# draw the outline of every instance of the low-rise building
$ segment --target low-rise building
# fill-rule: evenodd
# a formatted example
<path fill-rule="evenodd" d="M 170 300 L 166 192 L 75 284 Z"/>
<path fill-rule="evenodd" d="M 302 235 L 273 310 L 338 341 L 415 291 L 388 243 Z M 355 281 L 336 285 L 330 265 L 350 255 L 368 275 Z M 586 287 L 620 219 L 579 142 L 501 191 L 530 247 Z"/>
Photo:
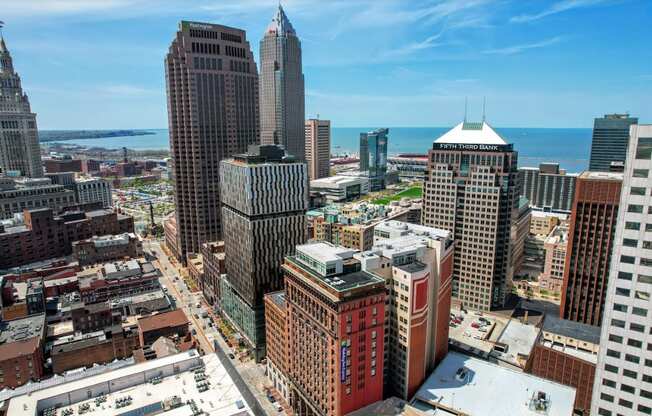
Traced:
<path fill-rule="evenodd" d="M 78 261 L 80 265 L 86 265 L 109 261 L 118 259 L 139 257 L 143 255 L 142 242 L 134 233 L 124 233 L 124 234 L 100 236 L 74 242 L 72 246 L 74 258 Z"/>
<path fill-rule="evenodd" d="M 600 328 L 598 327 L 560 318 L 554 315 L 547 315 L 543 322 L 542 330 L 538 338 L 526 367 L 527 372 L 543 378 L 575 388 L 576 392 L 574 407 L 580 414 L 589 414 L 599 347 L 600 335 Z"/>
<path fill-rule="evenodd" d="M 289 400 L 289 393 L 288 374 L 290 355 L 288 350 L 287 313 L 287 305 L 284 291 L 280 291 L 270 293 L 265 295 L 265 326 L 267 346 L 266 351 L 266 375 L 273 386 L 287 402 Z"/>
<path fill-rule="evenodd" d="M 45 294 L 43 280 L 40 278 L 34 278 L 21 281 L 10 279 L 4 279 L 0 278 L 0 311 L 2 320 L 11 320 L 25 317 L 36 314 L 41 314 L 45 312 Z"/>
<path fill-rule="evenodd" d="M 210 305 L 215 305 L 220 297 L 220 280 L 222 275 L 226 272 L 225 265 L 225 249 L 223 240 L 214 242 L 209 242 L 202 244 L 201 252 L 203 261 L 203 278 L 200 282 L 199 286 L 205 298 Z"/>
<path fill-rule="evenodd" d="M 0 220 L 9 219 L 15 214 L 21 213 L 25 210 L 45 208 L 50 208 L 58 212 L 65 207 L 76 204 L 76 200 L 75 191 L 66 188 L 65 185 L 53 184 L 50 178 L 11 178 L 0 175 Z"/>
<path fill-rule="evenodd" d="M 111 299 L 148 292 L 160 289 L 159 277 L 161 272 L 148 261 L 134 259 L 127 261 L 117 261 L 82 271 L 78 275 L 81 300 L 87 303 L 94 303 L 103 302 Z"/>
<path fill-rule="evenodd" d="M 319 179 L 310 180 L 310 190 L 311 194 L 321 194 L 326 203 L 344 202 L 351 201 L 358 199 L 362 196 L 368 194 L 369 190 L 369 177 L 355 177 L 338 175 L 336 176 L 326 177 Z"/>
<path fill-rule="evenodd" d="M 45 336 L 45 314 L 40 314 L 18 319 L 0 322 L 0 389 L 18 387 L 30 381 L 39 380 L 43 375 L 44 370 L 43 347 Z"/>
<path fill-rule="evenodd" d="M 173 214 L 165 220 L 163 224 L 165 239 L 165 246 L 169 252 L 170 255 L 176 259 L 180 258 L 179 244 L 178 240 L 177 228 L 176 215 Z"/>
<path fill-rule="evenodd" d="M 554 293 L 560 293 L 563 285 L 563 277 L 567 251 L 568 235 L 568 225 L 557 225 L 545 240 L 544 243 L 545 258 L 543 272 L 539 278 L 539 283 L 541 288 Z"/>
<path fill-rule="evenodd" d="M 46 158 L 42 160 L 44 166 L 47 173 L 72 172 L 82 172 L 82 161 L 79 159 L 74 159 L 70 157 L 63 157 L 61 158 Z"/>
<path fill-rule="evenodd" d="M 188 253 L 186 256 L 186 261 L 188 273 L 190 280 L 194 283 L 195 287 L 199 287 L 201 283 L 204 279 L 204 271 L 203 256 L 200 254 Z"/>
<path fill-rule="evenodd" d="M 98 178 L 80 178 L 75 181 L 74 185 L 77 201 L 80 204 L 96 202 L 101 202 L 104 208 L 113 206 L 110 182 L 104 179 Z"/>
<path fill-rule="evenodd" d="M 142 346 L 149 346 L 160 337 L 170 337 L 177 336 L 181 339 L 189 334 L 189 322 L 184 312 L 180 308 L 172 311 L 155 314 L 138 319 L 138 325 L 140 344 Z"/>
<path fill-rule="evenodd" d="M 40 208 L 26 211 L 9 224 L 0 223 L 0 254 L 0 270 L 21 266 L 43 260 L 71 255 L 73 251 L 72 244 L 76 241 L 88 239 L 93 236 L 134 232 L 134 225 L 132 217 L 119 214 L 111 210 L 100 210 L 85 212 L 69 212 L 56 216 L 50 208 Z"/>
<path fill-rule="evenodd" d="M 536 209 L 532 209 L 531 213 L 530 228 L 530 234 L 548 236 L 556 226 L 562 224 L 567 224 L 569 219 L 569 214 L 559 213 L 547 212 Z"/>
<path fill-rule="evenodd" d="M 569 416 L 573 414 L 573 405 L 575 398 L 575 389 L 528 374 L 501 367 L 485 361 L 451 351 L 421 387 L 409 404 L 407 414 L 422 416 L 438 414 L 454 416 L 485 416 L 508 415 L 531 416 Z"/>

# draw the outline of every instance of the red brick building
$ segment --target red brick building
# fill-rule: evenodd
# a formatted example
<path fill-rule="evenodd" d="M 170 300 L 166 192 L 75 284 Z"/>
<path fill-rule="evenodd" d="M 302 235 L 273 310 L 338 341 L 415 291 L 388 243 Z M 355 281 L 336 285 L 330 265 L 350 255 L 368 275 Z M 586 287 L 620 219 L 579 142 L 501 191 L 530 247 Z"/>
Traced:
<path fill-rule="evenodd" d="M 88 304 L 102 302 L 118 297 L 123 297 L 160 289 L 159 276 L 161 272 L 149 262 L 133 259 L 128 261 L 118 261 L 105 264 L 98 269 L 90 269 L 78 274 L 79 284 L 79 289 L 81 300 Z"/>
<path fill-rule="evenodd" d="M 600 328 L 598 327 L 567 320 L 560 319 L 554 316 L 548 315 L 544 320 L 542 330 L 537 340 L 526 364 L 525 371 L 531 374 L 572 387 L 576 389 L 575 403 L 574 407 L 584 415 L 589 415 L 590 410 L 600 337 Z"/>
<path fill-rule="evenodd" d="M 290 400 L 295 413 L 301 415 L 342 416 L 379 400 L 383 398 L 383 374 L 385 299 L 385 282 L 380 278 L 362 270 L 359 262 L 352 257 L 355 251 L 325 243 L 315 243 L 296 247 L 297 256 L 287 256 L 284 264 L 287 306 L 287 320 L 289 363 Z"/>
<path fill-rule="evenodd" d="M 180 308 L 172 311 L 156 314 L 138 319 L 139 337 L 141 346 L 149 346 L 161 336 L 168 337 L 173 337 L 177 335 L 181 338 L 187 337 L 189 330 L 188 328 L 189 322 L 184 312 Z"/>
<path fill-rule="evenodd" d="M 265 310 L 266 356 L 267 360 L 266 365 L 267 376 L 274 387 L 286 400 L 289 398 L 288 375 L 290 356 L 288 349 L 287 314 L 287 303 L 285 299 L 285 292 L 279 291 L 264 295 Z"/>
<path fill-rule="evenodd" d="M 23 211 L 24 224 L 11 227 L 0 226 L 0 254 L 0 269 L 6 269 L 48 259 L 65 256 L 72 254 L 72 243 L 76 241 L 90 238 L 95 235 L 120 234 L 134 231 L 133 218 L 115 212 L 111 210 L 100 210 L 85 212 L 68 212 L 56 217 L 50 208 Z"/>
<path fill-rule="evenodd" d="M 566 252 L 560 313 L 561 318 L 596 326 L 600 326 L 604 308 L 613 242 L 617 220 L 623 176 L 622 173 L 600 172 L 584 172 L 577 178 Z"/>
<path fill-rule="evenodd" d="M 78 159 L 43 159 L 42 161 L 45 167 L 46 173 L 78 172 L 82 172 L 82 161 Z"/>
<path fill-rule="evenodd" d="M 14 388 L 24 384 L 30 380 L 37 381 L 43 376 L 43 344 L 45 336 L 45 314 L 39 314 L 25 318 L 7 321 L 0 321 L 0 391 L 6 387 Z"/>
<path fill-rule="evenodd" d="M 202 244 L 201 248 L 201 252 L 203 260 L 203 277 L 199 285 L 206 300 L 213 306 L 218 301 L 220 293 L 220 285 L 219 280 L 221 275 L 225 273 L 225 249 L 223 240 L 215 242 L 210 242 Z"/>

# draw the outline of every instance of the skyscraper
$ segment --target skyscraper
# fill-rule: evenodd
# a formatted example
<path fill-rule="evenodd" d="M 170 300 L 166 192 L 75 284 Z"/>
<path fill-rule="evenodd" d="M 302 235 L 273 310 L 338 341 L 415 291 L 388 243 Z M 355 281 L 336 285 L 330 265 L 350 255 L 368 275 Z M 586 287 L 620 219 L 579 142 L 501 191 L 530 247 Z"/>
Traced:
<path fill-rule="evenodd" d="M 176 211 L 176 241 L 167 245 L 177 248 L 177 257 L 184 263 L 188 252 L 199 253 L 202 242 L 219 240 L 221 233 L 219 186 L 219 162 L 223 159 L 246 151 L 248 145 L 257 143 L 259 138 L 258 79 L 256 65 L 244 31 L 220 25 L 182 21 L 165 60 L 170 142 Z"/>
<path fill-rule="evenodd" d="M 428 166 L 424 180 L 424 200 L 422 224 L 451 231 L 455 242 L 453 274 L 453 293 L 465 306 L 478 310 L 487 310 L 503 306 L 509 293 L 511 244 L 510 235 L 514 212 L 518 206 L 518 185 L 517 154 L 509 144 L 485 122 L 473 123 L 465 121 L 435 140 L 429 154 Z"/>
<path fill-rule="evenodd" d="M 601 324 L 607 285 L 607 281 L 619 207 L 623 173 L 585 171 L 578 177 L 571 218 L 564 271 L 560 314 L 562 318 L 597 326 Z"/>
<path fill-rule="evenodd" d="M 36 119 L 36 114 L 32 113 L 27 95 L 23 92 L 19 75 L 15 72 L 11 55 L 6 46 L 4 38 L 0 34 L 0 97 L 4 97 L 0 102 L 0 171 L 19 171 L 21 175 L 31 177 L 39 177 L 43 176 Z"/>
<path fill-rule="evenodd" d="M 577 174 L 567 174 L 565 170 L 559 168 L 559 163 L 541 163 L 538 168 L 526 167 L 519 168 L 520 181 L 522 185 L 521 190 L 521 195 L 526 197 L 530 202 L 531 205 L 546 211 L 559 211 L 570 212 L 572 207 L 577 177 Z"/>
<path fill-rule="evenodd" d="M 263 38 L 260 43 L 260 100 L 261 122 L 261 144 L 279 144 L 284 146 L 288 153 L 294 156 L 299 160 L 305 160 L 305 131 L 304 127 L 305 115 L 304 79 L 302 71 L 302 64 L 301 43 L 295 31 L 279 3 L 278 9 L 267 28 Z"/>
<path fill-rule="evenodd" d="M 256 351 L 256 360 L 261 359 L 265 354 L 264 307 L 263 295 L 283 288 L 283 277 L 281 265 L 285 256 L 292 253 L 296 245 L 305 242 L 307 236 L 306 217 L 309 191 L 306 165 L 286 156 L 282 148 L 274 145 L 251 146 L 247 154 L 238 155 L 221 163 L 220 171 L 223 229 L 226 256 L 225 263 L 227 274 L 226 279 L 221 279 L 220 296 L 222 309 L 232 320 Z"/>
<path fill-rule="evenodd" d="M 388 139 L 387 135 L 389 132 L 389 128 L 381 128 L 369 132 L 360 134 L 360 171 L 367 171 L 369 176 L 370 186 L 370 191 L 377 191 L 385 188 L 385 177 L 387 170 L 387 151 Z"/>
<path fill-rule="evenodd" d="M 639 119 L 628 116 L 630 114 L 608 114 L 601 118 L 595 118 L 594 123 L 589 168 L 592 171 L 610 171 L 611 162 L 625 162 L 629 138 L 629 129 L 631 125 L 637 123 Z"/>
<path fill-rule="evenodd" d="M 594 384 L 591 414 L 603 416 L 630 415 L 648 415 L 652 414 L 652 244 L 652 213 L 650 193 L 652 189 L 652 125 L 632 125 L 631 134 L 625 166 L 624 180 L 620 200 L 621 208 L 619 213 L 604 311 L 599 354 Z"/>
<path fill-rule="evenodd" d="M 306 161 L 308 165 L 308 171 L 310 179 L 313 180 L 328 177 L 330 168 L 330 144 L 331 140 L 330 121 L 328 120 L 310 119 L 305 121 L 305 143 Z"/>

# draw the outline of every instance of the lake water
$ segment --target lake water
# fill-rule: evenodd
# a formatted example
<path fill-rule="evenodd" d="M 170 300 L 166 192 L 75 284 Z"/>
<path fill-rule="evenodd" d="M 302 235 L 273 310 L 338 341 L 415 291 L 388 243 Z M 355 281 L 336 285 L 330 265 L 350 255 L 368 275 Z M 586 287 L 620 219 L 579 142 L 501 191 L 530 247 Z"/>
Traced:
<path fill-rule="evenodd" d="M 536 166 L 541 162 L 557 162 L 569 172 L 580 172 L 588 167 L 591 141 L 591 129 L 545 128 L 495 128 L 508 142 L 512 142 L 519 155 L 519 166 Z M 406 128 L 405 127 L 395 128 L 390 127 L 388 154 L 409 153 L 426 153 L 434 140 L 450 128 L 440 127 Z M 142 136 L 71 140 L 64 142 L 89 147 L 101 147 L 115 149 L 125 146 L 133 150 L 156 149 L 169 149 L 168 129 L 151 129 L 155 134 Z M 337 154 L 358 152 L 359 133 L 374 129 L 370 127 L 341 128 L 332 127 L 332 152 Z"/>

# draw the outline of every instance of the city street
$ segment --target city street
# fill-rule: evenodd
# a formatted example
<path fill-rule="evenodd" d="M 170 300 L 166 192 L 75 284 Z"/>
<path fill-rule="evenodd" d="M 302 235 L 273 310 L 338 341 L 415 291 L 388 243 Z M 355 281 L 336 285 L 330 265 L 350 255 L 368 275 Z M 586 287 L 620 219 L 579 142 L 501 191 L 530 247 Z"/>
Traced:
<path fill-rule="evenodd" d="M 191 327 L 196 333 L 195 337 L 198 341 L 201 348 L 205 353 L 215 352 L 215 344 L 221 350 L 219 355 L 221 359 L 226 358 L 230 361 L 246 386 L 250 387 L 251 392 L 267 415 L 285 415 L 286 411 L 280 410 L 278 403 L 272 403 L 267 399 L 266 388 L 269 384 L 265 374 L 265 369 L 263 365 L 256 364 L 254 360 L 250 359 L 243 361 L 237 358 L 237 352 L 230 347 L 221 336 L 213 322 L 217 322 L 216 317 L 209 305 L 205 301 L 201 293 L 189 291 L 181 275 L 180 270 L 171 263 L 157 240 L 143 240 L 144 251 L 151 254 L 157 258 L 154 262 L 160 269 L 162 273 L 160 281 L 162 286 L 166 288 L 168 294 L 174 298 L 177 307 L 183 310 L 191 323 Z"/>

